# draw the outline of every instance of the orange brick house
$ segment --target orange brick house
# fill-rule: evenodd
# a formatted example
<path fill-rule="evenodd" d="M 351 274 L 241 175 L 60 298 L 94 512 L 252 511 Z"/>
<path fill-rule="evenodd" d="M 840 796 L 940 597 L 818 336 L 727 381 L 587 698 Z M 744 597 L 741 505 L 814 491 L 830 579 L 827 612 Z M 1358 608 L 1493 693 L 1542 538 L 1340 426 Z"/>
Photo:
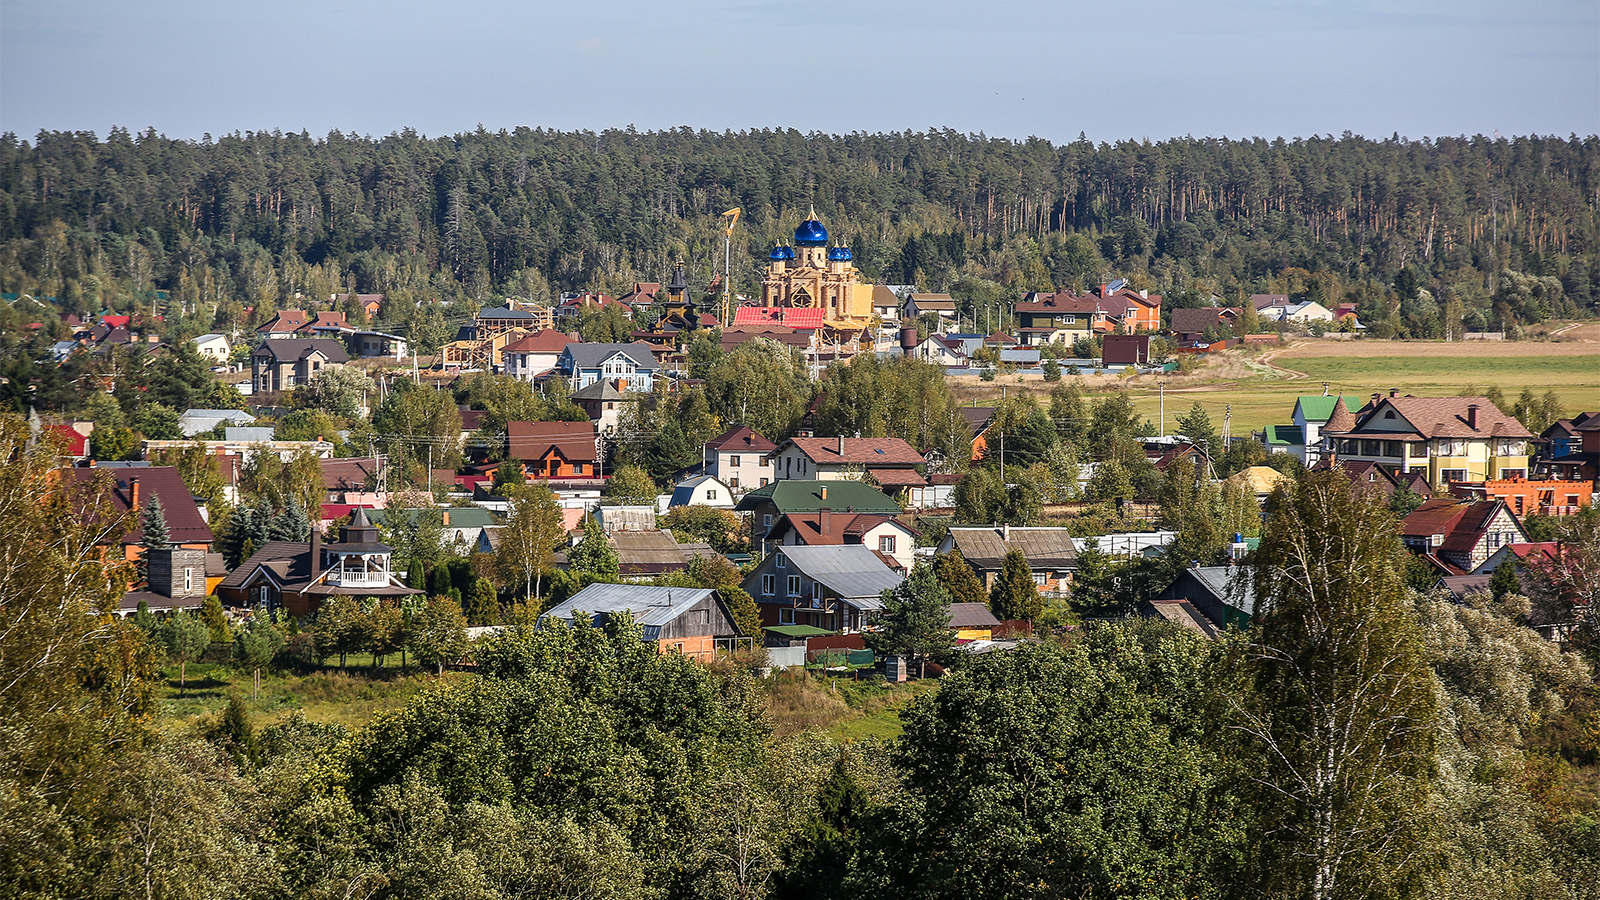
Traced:
<path fill-rule="evenodd" d="M 596 444 L 597 432 L 594 422 L 510 422 L 507 426 L 509 446 L 509 458 L 523 461 L 529 477 L 536 479 L 597 478 L 599 457 Z"/>
<path fill-rule="evenodd" d="M 1452 495 L 1465 500 L 1502 500 L 1511 511 L 1520 517 L 1530 515 L 1573 515 L 1582 507 L 1592 505 L 1593 485 L 1589 482 L 1579 481 L 1531 480 L 1519 478 L 1473 483 L 1453 483 L 1450 488 Z"/>
<path fill-rule="evenodd" d="M 137 517 L 132 526 L 120 539 L 121 557 L 128 561 L 137 561 L 142 553 L 141 543 L 144 539 L 142 512 L 152 496 L 159 498 L 172 546 L 179 549 L 208 551 L 215 537 L 176 467 L 131 466 L 123 467 L 85 466 L 65 470 L 79 489 L 89 495 L 98 490 L 114 511 L 121 513 L 133 512 Z"/>

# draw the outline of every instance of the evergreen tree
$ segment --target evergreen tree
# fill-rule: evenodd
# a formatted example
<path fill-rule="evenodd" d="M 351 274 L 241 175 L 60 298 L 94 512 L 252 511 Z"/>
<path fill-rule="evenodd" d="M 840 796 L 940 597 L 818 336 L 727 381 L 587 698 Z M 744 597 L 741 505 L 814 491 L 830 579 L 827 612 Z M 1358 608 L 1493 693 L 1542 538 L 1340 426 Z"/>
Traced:
<path fill-rule="evenodd" d="M 611 545 L 597 518 L 590 516 L 585 521 L 584 536 L 568 555 L 568 570 L 589 576 L 594 581 L 619 577 L 619 562 L 617 552 Z"/>
<path fill-rule="evenodd" d="M 1396 516 L 1402 519 L 1416 510 L 1427 498 L 1413 491 L 1408 483 L 1401 483 L 1390 497 L 1389 508 Z"/>
<path fill-rule="evenodd" d="M 1042 601 L 1026 556 L 1019 548 L 1007 551 L 1003 560 L 1001 570 L 996 576 L 989 597 L 990 610 L 1001 620 L 1032 620 L 1038 617 L 1042 611 Z"/>
<path fill-rule="evenodd" d="M 826 900 L 837 896 L 849 872 L 849 866 L 864 819 L 871 806 L 870 798 L 849 769 L 849 747 L 840 749 L 828 778 L 818 795 L 816 809 L 786 853 L 787 863 L 775 879 L 774 896 L 780 900 Z"/>
<path fill-rule="evenodd" d="M 180 697 L 186 693 L 186 668 L 188 662 L 197 661 L 204 653 L 211 643 L 210 631 L 202 620 L 185 612 L 178 611 L 163 620 L 157 633 L 161 645 L 168 660 L 178 662 L 180 666 Z"/>
<path fill-rule="evenodd" d="M 267 540 L 293 542 L 309 542 L 311 526 L 304 509 L 296 498 L 290 497 L 279 515 L 273 518 L 267 534 Z"/>
<path fill-rule="evenodd" d="M 141 551 L 136 567 L 139 585 L 147 587 L 149 570 L 148 553 L 152 551 L 170 549 L 170 534 L 159 497 L 152 494 L 144 509 L 141 517 L 143 533 L 140 543 Z"/>
<path fill-rule="evenodd" d="M 988 597 L 981 581 L 959 551 L 953 548 L 950 552 L 937 557 L 933 564 L 933 571 L 951 597 L 951 602 L 968 603 L 987 603 Z"/>
<path fill-rule="evenodd" d="M 884 591 L 880 630 L 868 636 L 873 649 L 880 654 L 903 656 L 923 660 L 938 656 L 949 650 L 953 642 L 953 633 L 950 627 L 950 594 L 928 565 L 919 563 L 906 580 L 896 587 Z"/>
<path fill-rule="evenodd" d="M 464 611 L 470 626 L 499 625 L 500 613 L 498 600 L 492 582 L 485 578 L 478 578 L 475 583 L 468 602 Z"/>
<path fill-rule="evenodd" d="M 209 595 L 204 599 L 201 609 L 200 616 L 210 632 L 212 643 L 227 642 L 231 637 L 227 630 L 225 613 L 219 599 L 214 595 Z"/>
<path fill-rule="evenodd" d="M 1094 544 L 1091 544 L 1077 555 L 1077 567 L 1074 573 L 1071 588 L 1071 601 L 1073 609 L 1081 615 L 1090 615 L 1103 611 L 1115 601 L 1115 594 L 1113 581 L 1115 569 L 1112 559 Z"/>
<path fill-rule="evenodd" d="M 737 585 L 717 587 L 717 591 L 727 605 L 730 615 L 744 636 L 755 639 L 758 646 L 764 635 L 758 608 L 750 594 Z"/>
<path fill-rule="evenodd" d="M 1166 553 L 1169 573 L 1175 576 L 1191 565 L 1211 565 L 1223 549 L 1225 538 L 1220 529 L 1221 497 L 1215 485 L 1197 471 L 1196 467 L 1186 459 L 1178 459 L 1169 464 L 1157 495 L 1161 505 L 1158 521 L 1159 526 L 1178 532 Z"/>
<path fill-rule="evenodd" d="M 1203 449 L 1213 460 L 1218 458 L 1222 450 L 1218 435 L 1204 407 L 1196 399 L 1188 412 L 1177 417 L 1176 424 L 1178 432 Z"/>
<path fill-rule="evenodd" d="M 1510 558 L 1500 564 L 1491 575 L 1489 583 L 1489 589 L 1494 599 L 1498 601 L 1509 595 L 1521 593 L 1520 581 L 1517 575 L 1517 564 Z"/>

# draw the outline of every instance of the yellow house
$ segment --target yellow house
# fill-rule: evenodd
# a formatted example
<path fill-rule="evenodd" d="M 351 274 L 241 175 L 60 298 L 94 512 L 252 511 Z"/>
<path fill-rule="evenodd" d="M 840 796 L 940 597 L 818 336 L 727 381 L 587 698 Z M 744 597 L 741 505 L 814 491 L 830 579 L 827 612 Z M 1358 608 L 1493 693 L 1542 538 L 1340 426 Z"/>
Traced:
<path fill-rule="evenodd" d="M 1328 452 L 1341 459 L 1373 461 L 1397 473 L 1424 472 L 1432 488 L 1439 490 L 1459 482 L 1479 482 L 1528 477 L 1528 441 L 1534 436 L 1516 419 L 1504 413 L 1486 397 L 1416 398 L 1392 392 L 1388 396 L 1374 395 L 1371 402 L 1352 415 L 1340 402 L 1322 432 Z"/>
<path fill-rule="evenodd" d="M 956 640 L 990 640 L 993 636 L 993 630 L 1000 626 L 1000 622 L 984 603 L 951 603 L 949 609 L 952 629 Z"/>

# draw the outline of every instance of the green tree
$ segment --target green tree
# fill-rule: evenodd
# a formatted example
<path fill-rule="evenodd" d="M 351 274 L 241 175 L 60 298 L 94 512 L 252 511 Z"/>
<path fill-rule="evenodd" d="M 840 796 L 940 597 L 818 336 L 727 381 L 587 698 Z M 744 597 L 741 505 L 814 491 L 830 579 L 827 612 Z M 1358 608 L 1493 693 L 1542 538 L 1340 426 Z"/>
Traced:
<path fill-rule="evenodd" d="M 179 610 L 162 621 L 157 633 L 160 644 L 168 660 L 176 662 L 180 665 L 180 697 L 186 693 L 186 668 L 188 663 L 200 659 L 212 642 L 210 630 L 201 619 Z"/>
<path fill-rule="evenodd" d="M 225 614 L 220 600 L 213 594 L 207 596 L 202 603 L 200 617 L 206 624 L 213 643 L 227 642 L 233 639 L 228 631 Z"/>
<path fill-rule="evenodd" d="M 261 671 L 272 666 L 285 645 L 285 637 L 267 615 L 259 613 L 252 617 L 248 624 L 239 634 L 234 643 L 233 656 L 235 663 L 239 668 L 252 673 L 252 699 L 259 699 Z"/>
<path fill-rule="evenodd" d="M 603 496 L 624 504 L 642 504 L 654 502 L 657 492 L 656 482 L 641 468 L 634 466 L 623 466 L 616 469 L 607 482 L 602 492 Z"/>
<path fill-rule="evenodd" d="M 498 599 L 492 582 L 485 578 L 478 578 L 474 583 L 473 588 L 464 609 L 469 625 L 476 626 L 494 625 L 499 624 L 500 614 Z"/>
<path fill-rule="evenodd" d="M 407 645 L 420 664 L 436 668 L 437 674 L 442 675 L 445 665 L 460 659 L 466 654 L 469 645 L 466 632 L 467 623 L 459 605 L 448 598 L 432 597 L 413 620 L 408 634 Z"/>
<path fill-rule="evenodd" d="M 572 571 L 599 580 L 617 577 L 619 573 L 617 552 L 611 545 L 597 518 L 591 515 L 585 520 L 583 537 L 568 555 L 568 568 Z"/>
<path fill-rule="evenodd" d="M 952 647 L 954 638 L 950 625 L 950 594 L 928 564 L 918 564 L 907 579 L 882 594 L 883 608 L 880 630 L 869 635 L 872 648 L 880 654 L 903 656 L 920 660 L 924 666 L 927 659 L 940 657 Z"/>
<path fill-rule="evenodd" d="M 159 497 L 152 494 L 144 508 L 141 520 L 143 531 L 140 543 L 141 551 L 137 564 L 137 579 L 142 586 L 148 586 L 149 566 L 147 554 L 153 551 L 165 550 L 171 547 L 170 534 Z"/>
<path fill-rule="evenodd" d="M 506 523 L 501 530 L 500 545 L 496 553 L 496 564 L 508 581 L 520 580 L 525 584 L 524 599 L 529 603 L 542 594 L 542 578 L 551 568 L 552 555 L 556 547 L 567 535 L 561 509 L 553 494 L 544 486 L 533 486 L 511 502 Z"/>
<path fill-rule="evenodd" d="M 1515 561 L 1508 559 L 1495 569 L 1490 578 L 1489 589 L 1495 600 L 1501 600 L 1510 595 L 1521 593 L 1521 586 L 1517 574 L 1517 565 Z"/>
<path fill-rule="evenodd" d="M 1158 526 L 1177 532 L 1165 558 L 1170 561 L 1169 570 L 1174 577 L 1184 569 L 1196 563 L 1207 566 L 1216 560 L 1223 548 L 1226 537 L 1220 529 L 1221 497 L 1215 485 L 1197 471 L 1195 466 L 1186 459 L 1177 459 L 1166 468 L 1158 495 L 1161 509 L 1158 519 Z"/>
<path fill-rule="evenodd" d="M 989 603 L 992 612 L 1001 620 L 1032 620 L 1038 618 L 1042 610 L 1042 601 L 1026 556 L 1019 548 L 1007 551 L 990 592 Z"/>
<path fill-rule="evenodd" d="M 951 602 L 966 603 L 988 603 L 988 595 L 981 581 L 959 551 L 953 548 L 947 553 L 936 557 L 933 564 L 933 571 L 951 598 Z"/>
<path fill-rule="evenodd" d="M 408 380 L 398 380 L 372 417 L 372 426 L 378 442 L 388 455 L 392 469 L 419 484 L 427 483 L 427 468 L 454 468 L 459 464 L 460 452 L 461 417 L 452 393 L 418 385 Z"/>
<path fill-rule="evenodd" d="M 758 646 L 763 636 L 763 629 L 758 608 L 750 594 L 737 585 L 717 587 L 717 591 L 727 605 L 731 616 L 743 635 L 754 638 Z"/>
<path fill-rule="evenodd" d="M 1420 632 L 1400 579 L 1402 554 L 1393 519 L 1380 498 L 1355 490 L 1342 472 L 1312 472 L 1277 489 L 1269 506 L 1270 517 L 1252 571 L 1255 610 L 1248 668 L 1251 690 L 1236 707 L 1240 727 L 1258 750 L 1260 888 L 1321 900 L 1376 892 L 1419 893 L 1433 865 L 1425 811 L 1436 763 L 1438 710 Z"/>
<path fill-rule="evenodd" d="M 366 606 L 354 598 L 344 595 L 333 595 L 324 600 L 316 612 L 314 633 L 319 653 L 323 658 L 337 653 L 341 669 L 345 666 L 348 653 L 361 649 L 365 642 L 368 630 Z"/>
<path fill-rule="evenodd" d="M 1204 407 L 1196 399 L 1188 411 L 1177 418 L 1176 425 L 1178 432 L 1186 437 L 1193 443 L 1202 448 L 1215 460 L 1223 449 L 1216 431 Z"/>
<path fill-rule="evenodd" d="M 322 369 L 304 385 L 295 389 L 292 401 L 297 408 L 322 410 L 346 419 L 356 419 L 376 394 L 376 387 L 372 379 L 360 369 L 352 366 L 333 366 Z M 322 438 L 332 440 L 331 432 Z"/>

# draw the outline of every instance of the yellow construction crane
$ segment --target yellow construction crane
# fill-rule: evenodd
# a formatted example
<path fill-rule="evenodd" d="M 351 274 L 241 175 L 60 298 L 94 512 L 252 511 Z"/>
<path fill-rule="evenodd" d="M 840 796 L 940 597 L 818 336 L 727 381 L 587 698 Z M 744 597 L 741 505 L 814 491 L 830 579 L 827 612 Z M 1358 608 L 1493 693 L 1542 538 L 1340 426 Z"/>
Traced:
<path fill-rule="evenodd" d="M 731 236 L 743 209 L 738 207 L 722 212 L 721 216 L 729 218 L 725 233 L 725 262 L 723 284 L 723 302 L 719 318 L 721 324 L 724 328 L 730 324 L 731 298 Z"/>

